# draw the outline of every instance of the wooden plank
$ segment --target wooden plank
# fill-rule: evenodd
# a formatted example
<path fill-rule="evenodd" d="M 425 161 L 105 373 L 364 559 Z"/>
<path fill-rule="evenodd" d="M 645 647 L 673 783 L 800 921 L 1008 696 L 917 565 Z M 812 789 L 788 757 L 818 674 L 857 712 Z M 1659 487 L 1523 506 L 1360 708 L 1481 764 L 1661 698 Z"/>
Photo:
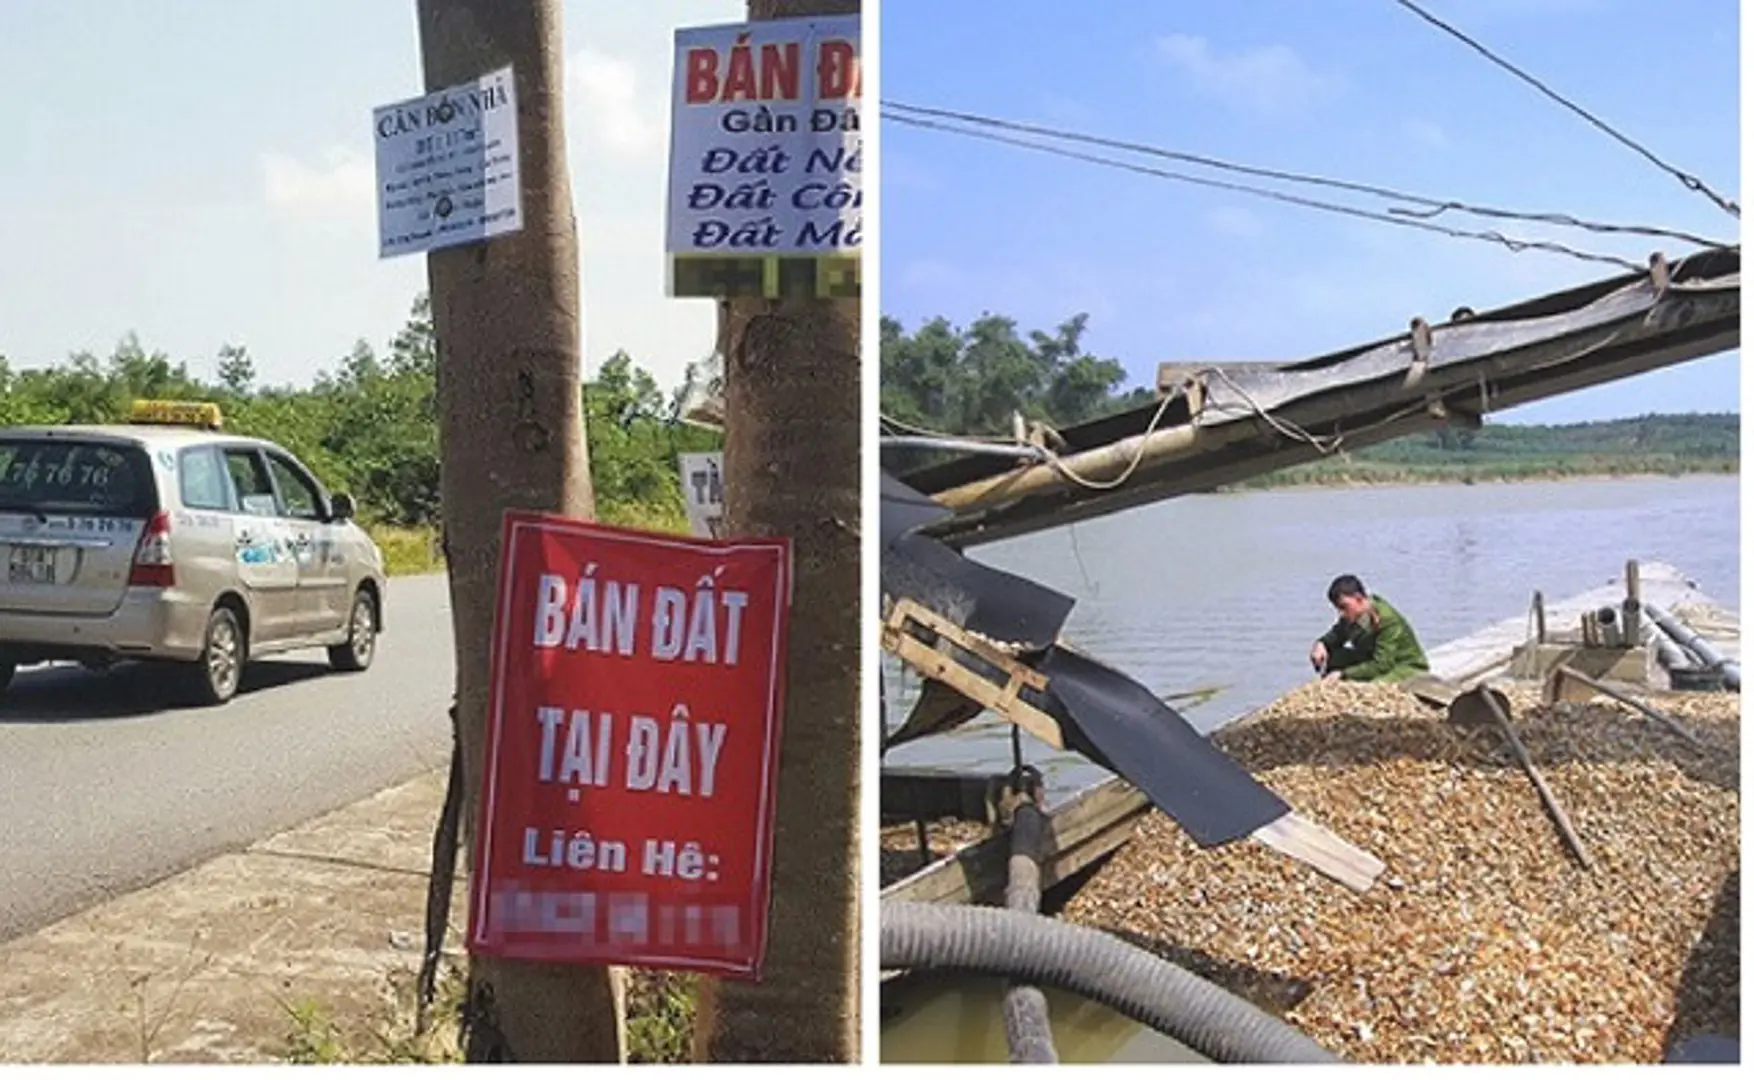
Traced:
<path fill-rule="evenodd" d="M 1366 892 L 1387 867 L 1383 862 L 1368 851 L 1355 847 L 1324 827 L 1294 812 L 1288 812 L 1251 833 L 1252 838 L 1274 850 L 1302 862 L 1356 892 Z"/>
<path fill-rule="evenodd" d="M 1007 720 L 1053 748 L 1063 750 L 1066 742 L 1057 720 L 1021 699 L 1023 689 L 1045 690 L 1047 683 L 1046 677 L 1014 657 L 910 600 L 897 601 L 883 629 L 882 646 L 928 679 L 935 680 Z M 1007 681 L 1001 686 L 942 651 L 907 632 L 909 623 L 916 624 L 999 669 Z"/>
<path fill-rule="evenodd" d="M 1140 815 L 1134 815 L 1109 824 L 1072 847 L 1060 850 L 1043 862 L 1044 881 L 1056 884 L 1066 881 L 1089 866 L 1122 847 L 1131 840 Z"/>
<path fill-rule="evenodd" d="M 880 819 L 885 825 L 914 820 L 935 821 L 947 818 L 984 823 L 990 820 L 988 803 L 991 778 L 985 775 L 960 774 L 936 769 L 884 767 L 880 772 Z"/>
<path fill-rule="evenodd" d="M 1137 819 L 1152 807 L 1147 797 L 1129 784 L 1116 778 L 1088 789 L 1050 813 L 1043 848 L 1043 887 L 1049 887 L 1071 876 L 1129 840 Z M 1002 892 L 1008 848 L 1003 835 L 974 843 L 882 891 L 882 897 L 930 902 L 983 902 Z M 1294 858 L 1355 891 L 1367 891 L 1386 868 L 1380 859 L 1293 811 L 1253 832 L 1252 838 L 1289 857 Z"/>
<path fill-rule="evenodd" d="M 1064 737 L 1056 720 L 1014 697 L 1014 691 L 1009 693 L 948 656 L 908 635 L 902 634 L 896 637 L 888 650 L 926 678 L 938 681 L 1027 731 L 1033 736 L 1056 749 L 1065 749 Z"/>
<path fill-rule="evenodd" d="M 1428 706 L 1440 709 L 1447 709 L 1457 697 L 1465 691 L 1465 687 L 1456 682 L 1428 674 L 1421 674 L 1409 677 L 1397 684 L 1404 690 Z"/>
<path fill-rule="evenodd" d="M 1129 840 L 1136 818 L 1151 808 L 1148 798 L 1116 777 L 1080 792 L 1077 796 L 1049 812 L 1043 842 L 1043 888 L 1053 886 Z M 988 902 L 1003 891 L 1009 841 L 1002 835 L 970 844 L 882 890 L 881 897 L 928 902 Z"/>

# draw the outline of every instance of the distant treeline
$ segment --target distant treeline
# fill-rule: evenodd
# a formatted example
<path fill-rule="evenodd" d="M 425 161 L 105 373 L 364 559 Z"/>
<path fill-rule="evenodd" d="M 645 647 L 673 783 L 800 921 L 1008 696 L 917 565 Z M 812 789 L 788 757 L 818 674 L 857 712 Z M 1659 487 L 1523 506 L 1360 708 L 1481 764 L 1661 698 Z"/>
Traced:
<path fill-rule="evenodd" d="M 1089 320 L 1081 313 L 1061 324 L 1054 333 L 1021 332 L 1013 319 L 990 314 L 961 329 L 938 317 L 909 332 L 894 318 L 881 322 L 881 407 L 893 430 L 917 429 L 960 435 L 1005 435 L 1012 431 L 1014 414 L 1062 428 L 1154 400 L 1150 389 L 1125 387 L 1126 370 L 1117 360 L 1090 355 L 1080 344 Z M 1487 422 L 1480 430 L 1448 429 L 1397 439 L 1253 479 L 1238 486 L 1265 487 L 1308 483 L 1462 481 L 1584 475 L 1735 473 L 1739 466 L 1739 415 L 1717 414 L 1660 415 L 1565 425 L 1513 425 Z M 909 454 L 907 468 L 930 459 L 927 455 Z"/>
<path fill-rule="evenodd" d="M 363 341 L 306 387 L 259 387 L 254 364 L 244 346 L 228 345 L 220 351 L 217 382 L 191 376 L 186 364 L 146 349 L 130 334 L 106 360 L 83 352 L 54 367 L 13 370 L 0 355 L 0 425 L 120 422 L 136 398 L 212 400 L 221 404 L 227 430 L 271 439 L 286 447 L 313 469 L 330 489 L 352 493 L 368 524 L 430 529 L 439 521 L 439 453 L 435 406 L 436 349 L 428 299 L 416 299 L 408 322 L 381 354 Z M 687 386 L 666 397 L 649 373 L 618 351 L 582 389 L 598 514 L 607 522 L 676 530 L 686 529 L 676 453 L 719 448 L 718 434 L 676 421 Z M 710 373 L 691 364 L 688 381 L 708 378 Z"/>
<path fill-rule="evenodd" d="M 1650 414 L 1639 417 L 1559 425 L 1514 425 L 1487 422 L 1480 430 L 1448 429 L 1393 440 L 1258 478 L 1237 486 L 1254 487 L 1353 482 L 1481 481 L 1573 476 L 1731 474 L 1739 471 L 1739 414 Z"/>

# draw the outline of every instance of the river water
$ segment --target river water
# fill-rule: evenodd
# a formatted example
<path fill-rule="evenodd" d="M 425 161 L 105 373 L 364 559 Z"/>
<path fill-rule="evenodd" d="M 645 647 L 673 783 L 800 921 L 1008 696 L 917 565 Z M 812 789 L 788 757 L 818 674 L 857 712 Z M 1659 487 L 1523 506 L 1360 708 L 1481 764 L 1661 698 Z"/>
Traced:
<path fill-rule="evenodd" d="M 1428 649 L 1527 610 L 1533 589 L 1556 601 L 1623 577 L 1625 560 L 1669 562 L 1724 608 L 1739 610 L 1739 483 L 1735 476 L 1287 490 L 1185 497 L 1081 524 L 970 550 L 970 557 L 1049 585 L 1078 599 L 1062 637 L 1166 695 L 1215 686 L 1212 696 L 1181 711 L 1205 731 L 1270 702 L 1309 677 L 1308 647 L 1334 618 L 1324 596 L 1327 583 L 1339 573 L 1354 573 L 1403 611 Z M 886 995 L 881 1055 L 886 1062 L 1005 1061 L 998 980 L 956 976 Z M 1188 1050 L 1099 1006 L 1052 993 L 1050 1012 L 1063 1062 L 1189 1061 Z M 985 719 L 890 751 L 884 763 L 999 772 L 1010 762 L 1009 726 Z M 1073 754 L 1059 754 L 1025 737 L 1025 758 L 1043 770 L 1054 802 L 1109 775 Z M 902 723 L 918 683 L 885 656 L 884 685 L 890 728 Z"/>
<path fill-rule="evenodd" d="M 1334 619 L 1324 594 L 1329 580 L 1352 572 L 1404 612 L 1427 649 L 1525 611 L 1538 588 L 1551 602 L 1621 578 L 1627 558 L 1668 563 L 1690 575 L 1700 589 L 1726 608 L 1739 608 L 1739 478 L 1715 476 L 1346 488 L 1313 488 L 1189 496 L 968 551 L 970 557 L 1062 591 L 1078 599 L 1062 637 L 1163 695 L 1215 689 L 1203 700 L 1173 703 L 1203 732 L 1272 701 L 1312 675 L 1306 656 L 1311 643 Z M 904 745 L 885 755 L 885 764 L 998 771 L 1010 764 L 1009 726 L 983 718 L 951 733 Z M 1025 737 L 1025 759 L 1042 769 L 1055 800 L 1109 775 L 1072 753 L 1058 753 Z M 889 728 L 902 723 L 918 682 L 885 657 L 884 684 Z"/>

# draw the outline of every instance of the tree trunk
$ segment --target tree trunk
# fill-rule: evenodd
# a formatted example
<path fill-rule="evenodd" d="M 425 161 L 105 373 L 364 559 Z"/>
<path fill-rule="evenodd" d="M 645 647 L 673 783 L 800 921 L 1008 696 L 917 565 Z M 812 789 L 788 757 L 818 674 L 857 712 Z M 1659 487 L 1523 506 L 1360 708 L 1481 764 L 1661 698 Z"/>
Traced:
<path fill-rule="evenodd" d="M 453 611 L 459 739 L 464 765 L 464 849 L 471 850 L 482 783 L 488 707 L 490 638 L 493 624 L 502 514 L 508 507 L 548 511 L 575 518 L 592 518 L 594 507 L 581 413 L 578 254 L 562 123 L 561 23 L 558 0 L 416 0 L 427 92 L 474 79 L 511 62 L 515 69 L 523 208 L 523 230 L 485 242 L 432 252 L 427 261 L 437 349 L 442 513 Z M 622 979 L 615 969 L 550 965 L 480 958 L 472 962 L 465 1051 L 470 1060 L 618 1062 L 624 1059 Z"/>
<path fill-rule="evenodd" d="M 726 358 L 726 509 L 731 535 L 790 535 L 794 546 L 795 573 L 785 717 L 778 782 L 769 946 L 762 983 L 703 980 L 695 1031 L 697 1061 L 856 1062 L 859 1052 L 858 879 L 860 600 L 860 414 L 859 307 L 857 301 L 739 299 L 720 303 L 720 351 Z M 750 0 L 751 19 L 859 13 L 859 0 Z"/>

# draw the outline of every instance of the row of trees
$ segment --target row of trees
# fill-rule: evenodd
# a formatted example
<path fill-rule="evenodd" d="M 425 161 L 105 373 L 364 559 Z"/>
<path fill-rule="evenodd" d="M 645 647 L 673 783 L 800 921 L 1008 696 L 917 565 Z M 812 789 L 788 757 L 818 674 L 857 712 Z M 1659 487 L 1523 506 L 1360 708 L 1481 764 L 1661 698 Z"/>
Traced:
<path fill-rule="evenodd" d="M 220 351 L 216 382 L 199 378 L 161 352 L 149 351 L 131 334 L 105 360 L 83 352 L 54 367 L 14 371 L 0 356 L 0 424 L 117 423 L 136 398 L 216 400 L 224 411 L 227 430 L 272 439 L 298 456 L 332 489 L 352 493 L 368 523 L 436 529 L 439 522 L 439 450 L 435 406 L 437 359 L 429 301 L 424 295 L 416 300 L 407 323 L 382 352 L 363 342 L 306 387 L 260 387 L 254 363 L 244 346 L 227 345 Z M 616 352 L 581 390 L 599 517 L 614 523 L 681 530 L 685 525 L 676 453 L 718 449 L 718 433 L 679 421 L 683 401 L 715 374 L 710 364 L 691 365 L 684 385 L 667 397 L 652 375 L 623 352 Z"/>
<path fill-rule="evenodd" d="M 881 410 L 898 430 L 909 427 L 956 435 L 989 435 L 1010 433 L 1014 414 L 1062 428 L 1151 401 L 1150 389 L 1126 387 L 1126 370 L 1117 360 L 1090 355 L 1081 345 L 1088 319 L 1081 313 L 1063 322 L 1053 333 L 1020 331 L 1015 319 L 989 314 L 961 329 L 938 317 L 909 332 L 895 319 L 883 319 L 881 338 Z M 1534 475 L 1544 473 L 1734 471 L 1739 457 L 1739 416 L 1728 414 L 1661 415 L 1554 426 L 1487 424 L 1479 430 L 1443 429 L 1362 448 L 1342 462 L 1323 462 L 1263 478 L 1254 484 L 1316 480 L 1338 471 L 1401 477 L 1471 471 L 1486 475 Z M 913 453 L 907 466 L 928 459 Z"/>
<path fill-rule="evenodd" d="M 901 423 L 955 434 L 992 434 L 1010 431 L 1013 413 L 1063 427 L 1150 400 L 1150 391 L 1142 388 L 1125 391 L 1126 370 L 1118 360 L 1091 355 L 1081 345 L 1089 316 L 1076 314 L 1050 334 L 1037 330 L 1021 334 L 1015 319 L 989 314 L 960 330 L 941 317 L 926 322 L 909 334 L 897 320 L 885 317 L 881 322 L 880 393 L 883 415 Z"/>

